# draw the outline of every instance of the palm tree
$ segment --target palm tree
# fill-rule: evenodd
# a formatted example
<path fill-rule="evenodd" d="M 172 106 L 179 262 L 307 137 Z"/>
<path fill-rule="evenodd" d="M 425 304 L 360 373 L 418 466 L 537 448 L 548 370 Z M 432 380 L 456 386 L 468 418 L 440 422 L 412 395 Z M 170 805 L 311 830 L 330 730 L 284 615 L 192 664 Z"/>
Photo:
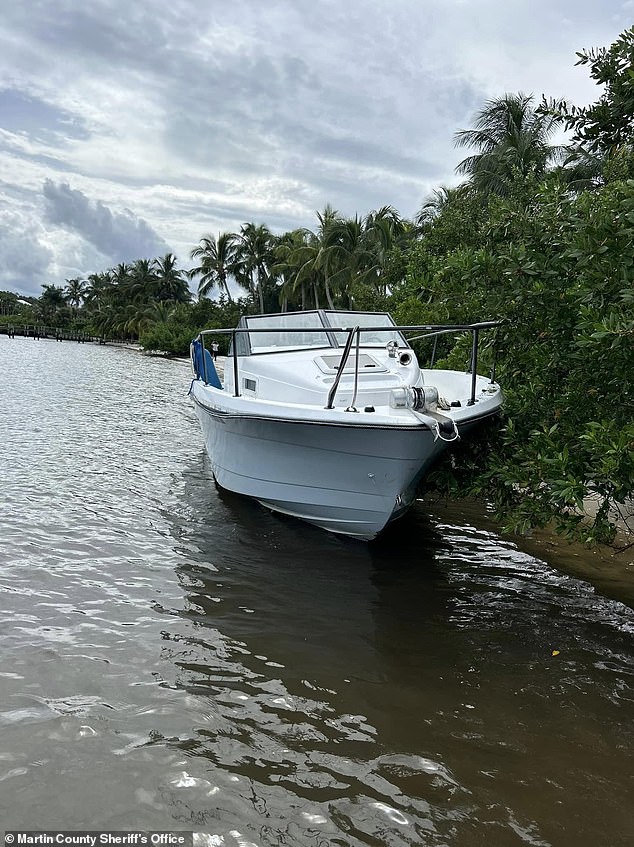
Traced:
<path fill-rule="evenodd" d="M 112 335 L 115 329 L 115 316 L 111 310 L 107 309 L 96 313 L 91 319 L 91 324 L 93 331 L 104 339 L 105 339 Z"/>
<path fill-rule="evenodd" d="M 331 205 L 327 203 L 322 212 L 317 213 L 319 225 L 316 233 L 306 229 L 304 243 L 299 250 L 296 258 L 299 267 L 298 274 L 298 283 L 302 284 L 308 284 L 313 293 L 316 308 L 320 308 L 319 301 L 320 294 L 323 290 L 329 309 L 335 309 L 332 291 L 327 258 L 324 252 L 328 245 L 329 234 L 333 227 L 343 220 Z"/>
<path fill-rule="evenodd" d="M 609 155 L 601 152 L 593 152 L 581 146 L 572 145 L 567 148 L 567 155 L 563 164 L 554 170 L 569 190 L 576 193 L 595 188 L 603 182 L 606 166 L 609 160 Z"/>
<path fill-rule="evenodd" d="M 86 280 L 87 288 L 84 303 L 84 308 L 93 331 L 105 338 L 112 334 L 116 322 L 123 298 L 124 289 L 117 281 L 116 271 L 110 270 L 105 272 L 89 274 Z"/>
<path fill-rule="evenodd" d="M 395 247 L 405 239 L 408 228 L 393 207 L 386 206 L 369 213 L 362 219 L 357 216 L 347 219 L 339 217 L 335 212 L 327 207 L 320 219 L 320 244 L 315 266 L 323 272 L 325 292 L 330 308 L 335 308 L 335 302 L 351 309 L 355 294 L 359 292 L 359 286 L 371 285 L 379 296 L 385 296 L 387 292 L 385 273 L 389 256 Z"/>
<path fill-rule="evenodd" d="M 42 287 L 43 291 L 38 301 L 39 309 L 44 320 L 54 321 L 56 316 L 61 309 L 67 305 L 67 301 L 64 290 L 62 287 L 51 284 L 44 284 Z"/>
<path fill-rule="evenodd" d="M 198 297 L 208 296 L 217 287 L 227 298 L 229 302 L 233 302 L 228 284 L 228 280 L 235 260 L 236 240 L 236 235 L 232 233 L 219 233 L 217 240 L 212 234 L 202 237 L 198 246 L 193 249 L 190 254 L 191 259 L 200 259 L 200 264 L 188 272 L 190 279 L 199 274 Z"/>
<path fill-rule="evenodd" d="M 394 207 L 388 205 L 377 210 L 369 212 L 364 219 L 364 227 L 369 237 L 379 243 L 385 252 L 389 251 L 397 240 L 406 232 L 407 226 Z"/>
<path fill-rule="evenodd" d="M 533 96 L 521 93 L 490 99 L 475 117 L 473 129 L 459 131 L 455 137 L 455 146 L 476 148 L 477 152 L 462 160 L 455 169 L 457 173 L 468 177 L 471 184 L 483 194 L 508 195 L 513 180 L 530 174 L 543 175 L 550 166 L 563 158 L 566 149 L 560 146 L 551 146 L 549 142 L 562 120 L 558 116 L 546 113 L 533 107 Z"/>
<path fill-rule="evenodd" d="M 312 233 L 305 229 L 300 228 L 285 233 L 278 238 L 275 250 L 275 262 L 270 269 L 280 283 L 279 292 L 281 311 L 287 311 L 289 305 L 299 306 L 302 311 L 306 309 L 308 290 L 308 285 L 305 277 L 300 277 L 300 271 L 303 263 L 302 258 Z"/>
<path fill-rule="evenodd" d="M 315 308 L 320 308 L 320 296 L 323 291 L 329 308 L 335 309 L 328 273 L 327 262 L 324 253 L 329 232 L 335 225 L 343 220 L 332 206 L 328 203 L 322 212 L 317 212 L 319 226 L 316 233 L 306 229 L 297 230 L 297 242 L 286 261 L 295 267 L 295 281 L 287 283 L 287 287 L 301 291 L 302 308 L 305 307 L 308 291 L 312 292 Z"/>
<path fill-rule="evenodd" d="M 469 188 L 468 185 L 463 184 L 455 187 L 449 187 L 442 184 L 438 189 L 434 189 L 424 202 L 416 217 L 415 222 L 418 227 L 422 227 L 438 218 L 443 211 L 457 199 L 464 195 Z"/>
<path fill-rule="evenodd" d="M 152 264 L 156 275 L 155 284 L 155 298 L 159 301 L 167 301 L 184 303 L 191 301 L 191 293 L 184 277 L 186 272 L 176 269 L 177 258 L 171 253 L 167 253 L 164 257 L 155 259 Z"/>
<path fill-rule="evenodd" d="M 158 299 L 158 276 L 154 266 L 154 261 L 147 259 L 139 259 L 134 262 L 131 268 L 126 285 L 126 293 L 129 299 L 138 302 L 155 299 Z"/>
<path fill-rule="evenodd" d="M 363 223 L 363 240 L 367 251 L 372 257 L 360 281 L 364 282 L 371 282 L 379 295 L 385 296 L 387 292 L 386 272 L 389 258 L 394 249 L 404 244 L 409 237 L 412 229 L 411 225 L 404 221 L 392 206 L 386 206 L 367 214 Z"/>
<path fill-rule="evenodd" d="M 314 308 L 320 309 L 320 292 L 325 289 L 325 277 L 317 262 L 321 245 L 318 235 L 307 229 L 296 230 L 296 242 L 293 247 L 288 260 L 289 268 L 293 269 L 295 279 L 290 279 L 286 285 L 294 294 L 299 290 L 302 311 L 306 308 L 309 294 L 313 294 Z"/>
<path fill-rule="evenodd" d="M 325 231 L 319 258 L 319 265 L 324 271 L 327 284 L 326 292 L 330 308 L 334 308 L 334 297 L 343 302 L 347 307 L 351 307 L 352 290 L 354 282 L 362 277 L 374 264 L 373 256 L 366 243 L 363 221 L 356 216 L 349 219 L 339 219 L 331 223 Z"/>
<path fill-rule="evenodd" d="M 132 332 L 138 334 L 142 333 L 144 329 L 156 324 L 167 325 L 175 310 L 174 301 L 153 301 L 149 303 L 142 303 L 137 306 L 130 304 L 126 311 L 125 317 L 118 329 L 124 329 L 126 333 Z"/>
<path fill-rule="evenodd" d="M 121 262 L 114 268 L 109 271 L 109 276 L 112 283 L 117 286 L 123 289 L 126 289 L 130 282 L 130 278 L 132 271 L 133 265 Z"/>
<path fill-rule="evenodd" d="M 86 281 L 87 285 L 87 289 L 85 297 L 85 301 L 98 310 L 108 291 L 113 286 L 108 273 L 93 273 L 88 276 Z"/>
<path fill-rule="evenodd" d="M 235 257 L 232 269 L 236 279 L 258 297 L 261 314 L 265 312 L 264 299 L 264 292 L 270 277 L 270 270 L 274 262 L 274 238 L 268 227 L 245 222 L 236 238 Z"/>
<path fill-rule="evenodd" d="M 66 296 L 66 300 L 76 312 L 77 311 L 86 297 L 88 290 L 88 283 L 80 278 L 66 279 L 66 285 L 64 292 Z"/>

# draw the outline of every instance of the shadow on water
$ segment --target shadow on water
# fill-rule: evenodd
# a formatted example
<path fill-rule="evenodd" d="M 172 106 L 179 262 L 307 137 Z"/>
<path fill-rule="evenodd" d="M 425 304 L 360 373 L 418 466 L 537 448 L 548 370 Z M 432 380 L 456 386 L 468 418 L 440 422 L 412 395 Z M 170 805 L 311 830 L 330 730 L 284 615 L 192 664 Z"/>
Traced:
<path fill-rule="evenodd" d="M 295 844 L 415 844 L 434 833 L 432 818 L 445 819 L 447 810 L 430 811 L 430 796 L 453 792 L 454 781 L 442 765 L 410 752 L 420 719 L 412 700 L 421 683 L 411 675 L 426 657 L 415 642 L 412 655 L 407 643 L 423 622 L 445 619 L 448 583 L 435 558 L 445 544 L 422 513 L 415 513 L 373 545 L 336 537 L 295 520 L 275 515 L 250 500 L 216 489 L 205 460 L 185 470 L 184 510 L 172 526 L 184 559 L 175 569 L 186 600 L 178 621 L 165 635 L 164 658 L 174 665 L 173 685 L 195 699 L 202 712 L 192 734 L 175 742 L 183 754 L 203 765 L 204 779 L 222 789 L 228 779 L 234 780 L 230 803 L 221 815 L 257 833 L 257 843 L 278 844 L 283 835 Z M 394 658 L 413 655 L 405 672 Z"/>
<path fill-rule="evenodd" d="M 216 487 L 206 463 L 188 470 L 185 496 L 195 520 L 188 523 L 188 549 L 197 552 L 176 570 L 188 602 L 185 614 L 198 625 L 215 624 L 225 636 L 242 641 L 283 661 L 319 677 L 349 670 L 352 660 L 354 674 L 364 667 L 370 674 L 375 663 L 377 646 L 404 637 L 404 629 L 445 614 L 448 585 L 445 575 L 437 565 L 437 554 L 447 546 L 423 512 L 414 511 L 372 544 L 337 537 L 292 518 L 273 513 L 251 500 Z M 377 624 L 385 631 L 377 638 Z"/>
<path fill-rule="evenodd" d="M 627 844 L 620 834 L 633 824 L 626 800 L 626 739 L 632 734 L 624 713 L 632 704 L 628 686 L 633 670 L 629 648 L 633 621 L 628 609 L 595 595 L 590 586 L 560 574 L 490 532 L 471 525 L 431 520 L 419 506 L 370 545 L 336 537 L 217 488 L 203 456 L 184 470 L 183 505 L 170 519 L 179 557 L 176 571 L 185 601 L 165 633 L 164 659 L 174 674 L 170 684 L 194 699 L 196 718 L 190 734 L 174 743 L 224 798 L 228 780 L 236 780 L 214 815 L 245 827 L 262 844 L 278 844 L 283 835 L 289 843 L 392 844 L 568 844 L 557 835 L 564 827 L 579 845 L 595 845 L 610 820 L 610 845 Z M 594 821 L 586 822 L 588 803 L 594 810 Z"/>

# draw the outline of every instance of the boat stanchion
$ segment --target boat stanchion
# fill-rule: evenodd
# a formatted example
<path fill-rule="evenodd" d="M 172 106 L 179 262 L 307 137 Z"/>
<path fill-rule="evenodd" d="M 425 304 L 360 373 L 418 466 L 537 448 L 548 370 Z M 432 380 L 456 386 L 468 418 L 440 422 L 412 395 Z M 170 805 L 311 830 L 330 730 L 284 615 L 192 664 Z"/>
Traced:
<path fill-rule="evenodd" d="M 351 348 L 355 333 L 359 333 L 359 326 L 348 329 L 349 334 L 341 357 L 339 366 L 337 371 L 337 375 L 329 392 L 326 409 L 330 410 L 334 408 L 334 399 L 339 383 L 347 362 Z"/>
<path fill-rule="evenodd" d="M 233 363 L 234 385 L 234 397 L 240 397 L 239 382 L 238 366 L 237 343 L 237 333 L 235 329 L 232 334 Z"/>
<path fill-rule="evenodd" d="M 476 385 L 477 375 L 477 357 L 478 351 L 479 329 L 475 327 L 472 331 L 472 342 L 471 365 L 471 394 L 467 405 L 471 406 L 475 404 Z"/>
<path fill-rule="evenodd" d="M 360 336 L 360 328 L 356 327 L 356 340 L 355 363 L 354 386 L 352 400 L 350 406 L 344 410 L 347 412 L 359 412 L 355 405 L 357 399 L 358 391 L 359 358 Z"/>

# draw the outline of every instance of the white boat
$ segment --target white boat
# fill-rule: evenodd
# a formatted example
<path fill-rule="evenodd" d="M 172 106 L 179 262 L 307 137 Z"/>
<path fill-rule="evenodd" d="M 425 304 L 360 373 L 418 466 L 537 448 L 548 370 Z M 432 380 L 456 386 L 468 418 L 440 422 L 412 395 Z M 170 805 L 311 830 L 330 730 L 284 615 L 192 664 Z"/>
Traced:
<path fill-rule="evenodd" d="M 496 381 L 476 374 L 479 331 L 498 325 L 495 321 L 464 326 L 431 326 L 397 327 L 387 313 L 316 311 L 242 317 L 236 329 L 203 331 L 191 344 L 194 377 L 190 389 L 216 481 L 223 488 L 252 497 L 270 509 L 300 518 L 325 530 L 371 541 L 392 521 L 404 514 L 413 503 L 420 480 L 438 455 L 458 440 L 471 426 L 497 413 L 503 398 Z M 413 331 L 420 337 L 460 331 L 472 332 L 471 372 L 419 368 L 416 354 L 406 339 Z M 221 381 L 208 348 L 220 334 L 232 336 Z"/>

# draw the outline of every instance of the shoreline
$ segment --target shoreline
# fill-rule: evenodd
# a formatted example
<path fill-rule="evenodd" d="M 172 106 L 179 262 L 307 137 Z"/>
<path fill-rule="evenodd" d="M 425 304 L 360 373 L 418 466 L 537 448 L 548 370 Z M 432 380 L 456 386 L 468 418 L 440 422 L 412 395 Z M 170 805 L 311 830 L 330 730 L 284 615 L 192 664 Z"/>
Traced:
<path fill-rule="evenodd" d="M 479 528 L 488 530 L 516 546 L 520 551 L 540 559 L 564 574 L 591 583 L 597 591 L 634 609 L 634 535 L 621 530 L 617 536 L 624 546 L 619 549 L 604 545 L 589 546 L 577 541 L 571 541 L 556 534 L 552 528 L 534 529 L 529 536 L 517 536 L 504 533 L 485 502 L 472 499 L 467 499 L 442 502 L 423 497 L 421 500 L 434 518 L 443 521 L 454 519 L 471 522 Z"/>
<path fill-rule="evenodd" d="M 628 512 L 617 520 L 617 547 L 598 545 L 591 547 L 577 541 L 571 541 L 556 534 L 553 529 L 535 529 L 527 536 L 517 536 L 504 533 L 485 502 L 470 498 L 442 501 L 422 492 L 420 499 L 431 516 L 442 522 L 453 519 L 470 521 L 480 528 L 490 531 L 506 541 L 515 544 L 519 550 L 541 559 L 557 570 L 570 576 L 590 582 L 599 592 L 634 609 L 634 533 L 627 524 L 627 518 L 633 514 L 631 505 Z M 185 361 L 188 357 L 174 356 L 163 351 L 147 351 L 137 344 L 113 344 L 120 349 L 127 349 L 145 356 Z M 219 356 L 215 364 L 221 379 L 224 375 L 225 356 Z M 592 505 L 591 501 L 586 507 L 590 513 Z"/>

